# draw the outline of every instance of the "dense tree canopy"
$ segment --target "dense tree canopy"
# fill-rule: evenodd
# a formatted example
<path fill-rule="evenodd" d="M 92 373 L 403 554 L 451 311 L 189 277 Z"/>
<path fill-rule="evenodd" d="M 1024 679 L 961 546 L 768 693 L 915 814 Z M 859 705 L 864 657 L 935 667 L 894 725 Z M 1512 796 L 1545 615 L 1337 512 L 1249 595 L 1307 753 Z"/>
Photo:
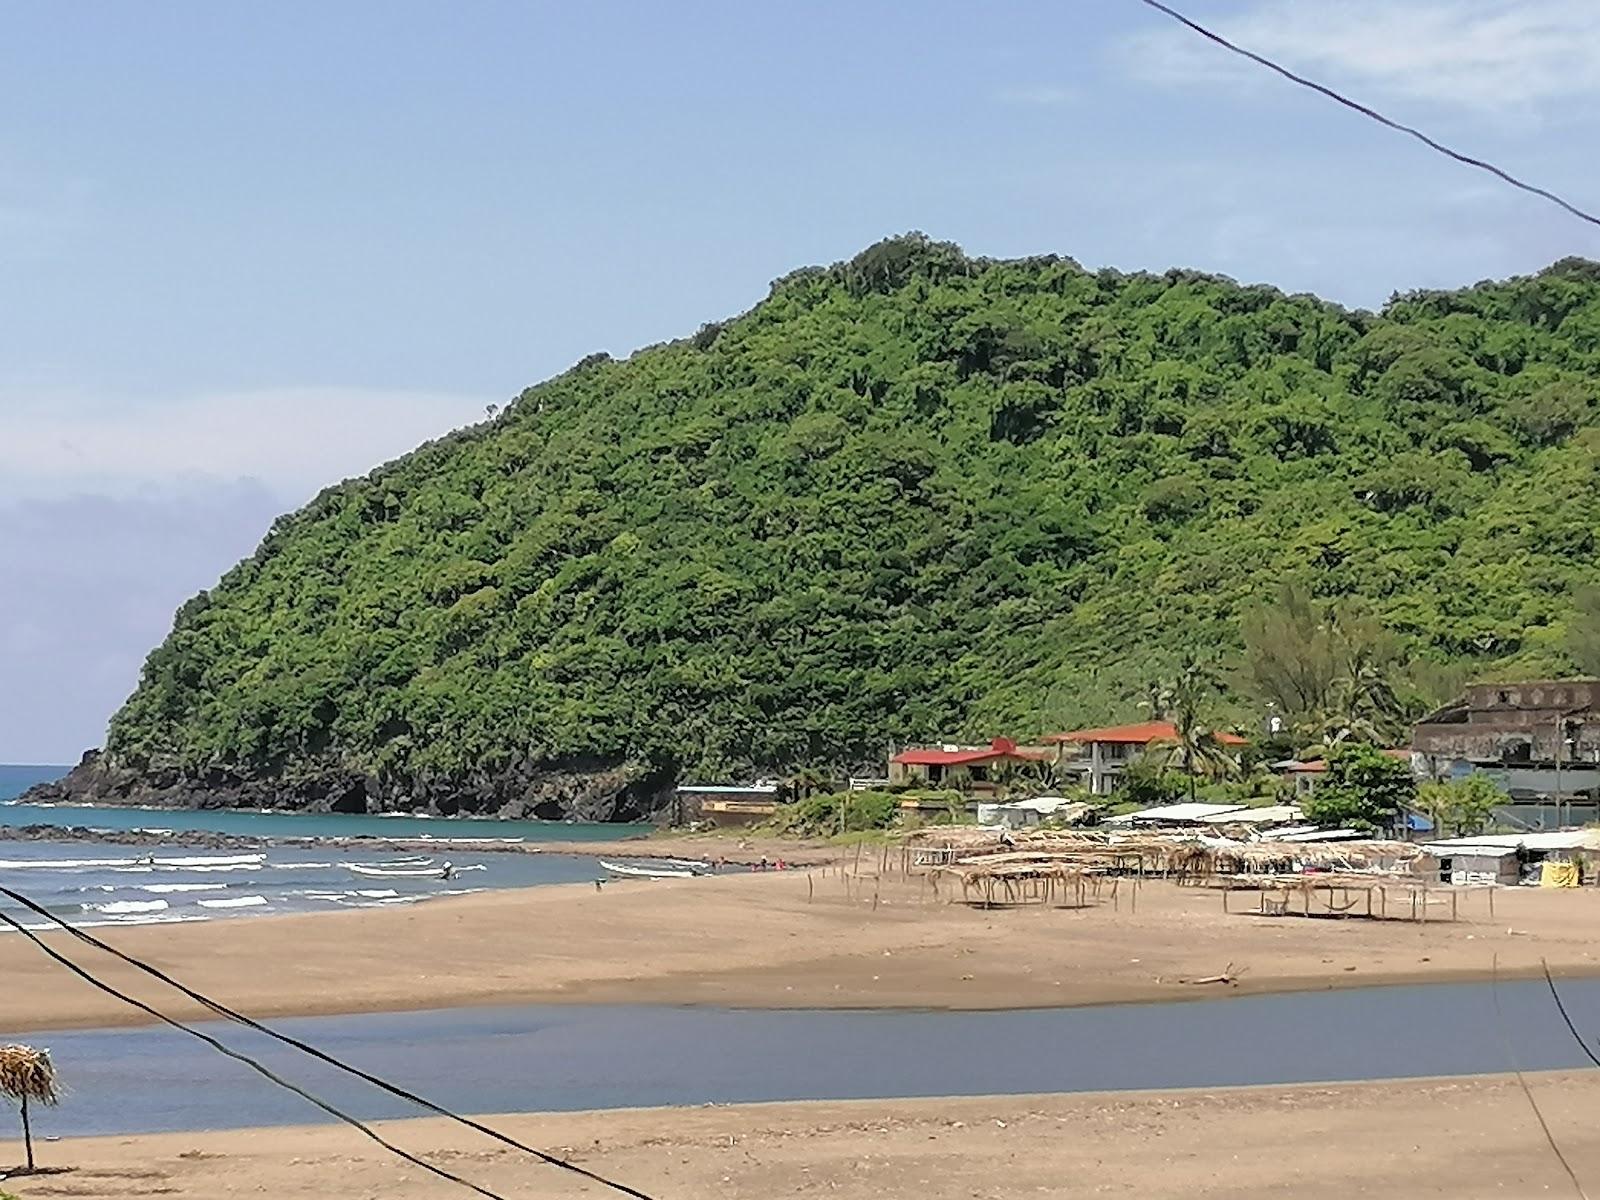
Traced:
<path fill-rule="evenodd" d="M 1187 651 L 1243 652 L 1241 618 L 1294 587 L 1306 606 L 1354 598 L 1407 662 L 1488 672 L 1561 672 L 1593 638 L 1574 629 L 1578 595 L 1600 583 L 1600 265 L 1567 260 L 1532 278 L 1396 297 L 1381 316 L 1194 273 L 1087 272 L 1066 258 L 989 262 L 916 236 L 882 242 L 847 263 L 790 274 L 751 312 L 618 362 L 601 354 L 528 391 L 487 422 L 326 492 L 275 524 L 257 553 L 184 608 L 112 727 L 109 750 L 124 765 L 294 773 L 331 762 L 379 776 L 464 776 L 527 761 L 598 761 L 713 774 L 878 761 L 894 740 L 1034 733 L 1128 715 L 1145 686 Z M 1308 679 L 1319 701 L 1349 675 L 1331 642 Z M 1223 715 L 1255 721 L 1262 701 L 1240 669 Z"/>

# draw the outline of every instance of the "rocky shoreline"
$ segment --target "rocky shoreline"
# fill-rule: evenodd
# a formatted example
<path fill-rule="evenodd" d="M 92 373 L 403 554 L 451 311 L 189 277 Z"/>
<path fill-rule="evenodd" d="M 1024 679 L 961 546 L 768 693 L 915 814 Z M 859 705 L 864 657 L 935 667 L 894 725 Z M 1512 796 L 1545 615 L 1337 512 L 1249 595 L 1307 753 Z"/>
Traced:
<path fill-rule="evenodd" d="M 333 763 L 309 762 L 259 774 L 220 766 L 198 773 L 158 765 L 136 766 L 118 762 L 109 752 L 90 750 L 70 773 L 58 781 L 36 785 L 22 796 L 22 803 L 110 806 L 203 810 L 242 809 L 312 813 L 395 814 L 618 823 L 646 820 L 667 810 L 672 792 L 670 781 L 636 764 L 592 760 L 518 764 L 466 778 L 380 778 Z"/>

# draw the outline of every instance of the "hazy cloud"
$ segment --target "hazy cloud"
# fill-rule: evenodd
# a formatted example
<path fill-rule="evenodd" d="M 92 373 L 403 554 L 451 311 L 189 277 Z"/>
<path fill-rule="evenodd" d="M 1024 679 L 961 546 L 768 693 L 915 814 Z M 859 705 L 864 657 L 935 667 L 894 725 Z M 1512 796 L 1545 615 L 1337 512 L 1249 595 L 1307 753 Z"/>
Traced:
<path fill-rule="evenodd" d="M 84 400 L 70 395 L 0 394 L 0 473 L 10 495 L 57 496 L 76 493 L 127 494 L 150 482 L 258 480 L 287 500 L 305 499 L 324 485 L 368 470 L 452 429 L 484 418 L 486 398 L 461 395 L 331 388 L 298 388 L 200 396 L 172 402 Z"/>
<path fill-rule="evenodd" d="M 255 549 L 284 502 L 260 483 L 237 483 L 147 490 L 127 497 L 81 496 L 52 499 L 0 500 L 0 679 L 0 762 L 73 761 L 84 748 L 101 743 L 106 718 L 132 692 L 146 653 L 165 637 L 177 607 Z"/>
<path fill-rule="evenodd" d="M 1503 109 L 1600 94 L 1600 3 L 1590 0 L 1270 0 L 1252 0 L 1228 15 L 1206 19 L 1214 29 L 1245 47 L 1307 73 L 1372 91 L 1465 107 Z M 1270 82 L 1260 70 L 1174 24 L 1137 34 L 1121 47 L 1126 63 L 1141 77 L 1172 83 L 1219 82 Z"/>
<path fill-rule="evenodd" d="M 276 515 L 297 507 L 327 484 L 360 473 L 484 415 L 484 400 L 471 396 L 307 388 L 205 396 L 174 402 L 109 401 L 0 392 L 0 563 L 0 761 L 68 761 L 103 738 L 105 720 L 134 688 L 145 654 L 165 637 L 177 607 L 255 549 Z"/>

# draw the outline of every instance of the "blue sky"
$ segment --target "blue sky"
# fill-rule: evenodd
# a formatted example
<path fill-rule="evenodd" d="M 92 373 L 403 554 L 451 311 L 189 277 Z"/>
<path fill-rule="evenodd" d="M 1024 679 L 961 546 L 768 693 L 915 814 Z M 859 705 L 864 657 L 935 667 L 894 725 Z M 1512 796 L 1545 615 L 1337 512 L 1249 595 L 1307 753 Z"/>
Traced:
<path fill-rule="evenodd" d="M 0 761 L 72 758 L 100 734 L 177 604 L 251 549 L 272 517 L 335 478 L 365 470 L 600 348 L 621 354 L 750 306 L 787 270 L 846 257 L 886 234 L 917 228 L 990 256 L 1061 252 L 1092 266 L 1202 268 L 1372 307 L 1395 291 L 1532 271 L 1567 253 L 1600 258 L 1600 233 L 1224 56 L 1133 0 L 967 3 L 410 3 L 23 2 L 8 6 L 0 68 Z M 1600 92 L 1600 4 L 1571 0 L 1192 0 L 1195 16 L 1590 205 L 1600 205 L 1594 102 Z"/>

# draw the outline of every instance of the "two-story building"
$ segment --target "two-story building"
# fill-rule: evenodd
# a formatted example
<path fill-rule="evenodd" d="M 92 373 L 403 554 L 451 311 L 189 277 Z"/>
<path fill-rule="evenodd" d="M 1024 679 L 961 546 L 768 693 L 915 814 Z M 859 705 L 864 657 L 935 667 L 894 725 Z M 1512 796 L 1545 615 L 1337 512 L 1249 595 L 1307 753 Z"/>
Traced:
<path fill-rule="evenodd" d="M 895 755 L 889 761 L 889 781 L 891 785 L 925 784 L 930 787 L 954 790 L 976 797 L 993 798 L 1005 789 L 1007 775 L 1017 770 L 1049 761 L 1053 753 L 1047 748 L 1020 747 L 1011 739 L 995 738 L 986 746 L 945 744 L 935 747 L 910 748 Z"/>
<path fill-rule="evenodd" d="M 1535 805 L 1552 802 L 1595 806 L 1600 799 L 1600 679 L 1575 679 L 1471 684 L 1462 697 L 1427 716 L 1414 727 L 1412 749 L 1418 773 L 1436 779 L 1453 779 L 1476 773 L 1488 775 L 1518 803 Z M 1578 815 L 1587 820 L 1597 815 L 1592 806 Z"/>
<path fill-rule="evenodd" d="M 1172 721 L 1148 721 L 1140 723 L 1074 731 L 1046 736 L 1042 741 L 1058 748 L 1055 769 L 1058 778 L 1071 778 L 1095 795 L 1108 795 L 1115 791 L 1121 774 L 1130 763 L 1150 752 L 1152 747 L 1169 748 L 1177 742 L 1177 729 Z M 1229 733 L 1218 732 L 1215 737 L 1223 746 L 1237 748 L 1247 744 L 1246 739 Z"/>

